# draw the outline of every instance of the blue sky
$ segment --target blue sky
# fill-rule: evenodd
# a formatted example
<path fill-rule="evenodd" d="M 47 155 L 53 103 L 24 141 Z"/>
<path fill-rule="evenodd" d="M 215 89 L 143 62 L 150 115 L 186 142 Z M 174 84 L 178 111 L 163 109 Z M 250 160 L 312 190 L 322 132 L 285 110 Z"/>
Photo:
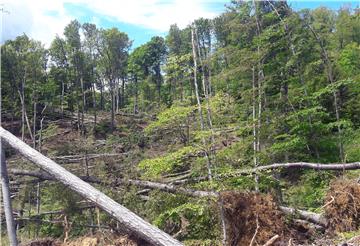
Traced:
<path fill-rule="evenodd" d="M 225 11 L 225 4 L 230 3 L 230 0 L 32 0 L 3 0 L 4 6 L 10 13 L 3 15 L 2 36 L 1 40 L 13 38 L 24 33 L 35 39 L 42 41 L 47 47 L 56 35 L 62 35 L 64 27 L 73 19 L 78 19 L 81 23 L 90 22 L 95 24 L 100 27 L 105 28 L 116 27 L 129 35 L 130 39 L 134 40 L 133 47 L 138 46 L 148 41 L 153 36 L 157 35 L 164 36 L 171 24 L 176 23 L 182 28 L 191 23 L 192 20 L 200 17 L 211 18 Z M 296 10 L 304 8 L 315 8 L 320 6 L 324 6 L 336 10 L 345 5 L 349 5 L 353 8 L 359 6 L 360 0 L 327 1 L 289 0 L 289 4 Z"/>

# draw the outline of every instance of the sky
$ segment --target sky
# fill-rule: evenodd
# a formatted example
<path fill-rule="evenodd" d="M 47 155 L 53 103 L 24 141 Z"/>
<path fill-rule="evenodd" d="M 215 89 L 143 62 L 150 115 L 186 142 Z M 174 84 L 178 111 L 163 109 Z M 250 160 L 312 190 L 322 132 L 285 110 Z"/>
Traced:
<path fill-rule="evenodd" d="M 93 23 L 102 28 L 117 27 L 120 31 L 126 32 L 133 41 L 133 47 L 136 47 L 148 41 L 155 35 L 165 36 L 168 30 L 170 25 L 176 23 L 180 28 L 184 28 L 194 20 L 201 17 L 208 18 L 213 18 L 226 10 L 226 4 L 230 4 L 230 0 L 0 0 L 0 7 L 6 11 L 2 13 L 1 36 L 1 44 L 4 40 L 13 39 L 19 35 L 25 33 L 30 37 L 43 42 L 47 48 L 56 35 L 62 36 L 64 28 L 71 20 L 76 19 L 82 23 L 88 22 Z M 336 10 L 345 5 L 349 5 L 354 8 L 360 5 L 360 0 L 320 0 L 316 1 L 302 0 L 289 0 L 288 2 L 294 9 L 298 10 L 304 8 L 315 8 L 320 6 L 324 6 Z"/>

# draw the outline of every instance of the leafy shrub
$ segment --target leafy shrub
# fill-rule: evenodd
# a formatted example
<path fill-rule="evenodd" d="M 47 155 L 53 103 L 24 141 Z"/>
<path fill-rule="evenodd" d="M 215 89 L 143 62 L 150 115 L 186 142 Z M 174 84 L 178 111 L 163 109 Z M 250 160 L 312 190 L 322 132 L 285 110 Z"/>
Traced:
<path fill-rule="evenodd" d="M 138 166 L 140 169 L 145 171 L 145 176 L 150 177 L 156 177 L 161 174 L 168 173 L 175 170 L 183 168 L 186 164 L 186 160 L 190 154 L 194 154 L 197 150 L 197 149 L 191 146 L 187 146 L 182 148 L 175 152 L 159 157 L 152 159 L 146 159 L 140 162 Z"/>
<path fill-rule="evenodd" d="M 203 204 L 199 203 L 186 203 L 182 205 L 167 211 L 161 214 L 154 222 L 158 227 L 170 233 L 179 233 L 178 238 L 183 240 L 186 239 L 215 239 L 217 236 L 216 228 L 218 224 L 217 217 L 212 215 L 214 214 L 209 207 Z"/>

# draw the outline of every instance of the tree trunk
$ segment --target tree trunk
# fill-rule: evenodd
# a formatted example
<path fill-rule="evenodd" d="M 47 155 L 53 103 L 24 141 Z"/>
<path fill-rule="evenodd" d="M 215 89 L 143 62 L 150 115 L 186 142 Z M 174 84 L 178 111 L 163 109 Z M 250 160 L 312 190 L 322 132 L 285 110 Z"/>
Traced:
<path fill-rule="evenodd" d="M 100 87 L 100 109 L 103 110 L 104 108 L 104 99 L 103 92 L 104 88 L 103 88 L 104 86 L 103 81 L 104 80 L 100 79 L 101 86 Z"/>
<path fill-rule="evenodd" d="M 97 112 L 96 97 L 96 92 L 95 83 L 92 84 L 93 96 L 93 102 L 94 118 L 94 127 L 96 127 L 97 121 Z"/>
<path fill-rule="evenodd" d="M 125 95 L 125 85 L 126 79 L 125 76 L 122 80 L 121 93 L 121 102 L 120 106 L 123 107 L 124 107 L 126 102 L 125 98 L 126 100 Z"/>
<path fill-rule="evenodd" d="M 115 125 L 115 111 L 114 113 L 115 109 L 115 100 L 114 87 L 112 83 L 114 82 L 112 80 L 111 82 L 110 86 L 111 102 L 111 131 L 114 131 Z"/>
<path fill-rule="evenodd" d="M 25 84 L 24 82 L 25 78 L 24 78 L 21 85 L 21 91 L 19 91 L 19 93 L 21 101 L 21 109 L 22 117 L 21 115 L 22 121 L 21 119 L 22 124 L 21 129 L 22 136 L 22 140 L 24 141 L 25 133 L 25 111 L 24 94 L 24 88 Z"/>
<path fill-rule="evenodd" d="M 136 74 L 134 79 L 135 85 L 135 92 L 134 107 L 134 114 L 137 114 L 139 112 L 138 103 L 138 80 Z"/>
<path fill-rule="evenodd" d="M 64 93 L 65 89 L 64 82 L 62 79 L 61 85 L 62 85 L 61 100 L 61 114 L 63 117 L 64 111 Z"/>
<path fill-rule="evenodd" d="M 296 162 L 292 163 L 276 163 L 269 165 L 263 166 L 259 166 L 255 168 L 249 169 L 238 170 L 233 172 L 229 174 L 224 175 L 227 177 L 231 177 L 235 176 L 248 174 L 255 173 L 260 171 L 271 170 L 282 168 L 302 168 L 306 169 L 323 170 L 356 170 L 360 169 L 360 162 L 348 163 L 323 164 L 315 163 L 299 162 Z M 221 177 L 221 175 L 218 176 Z"/>
<path fill-rule="evenodd" d="M 0 156 L 1 154 L 0 161 L 0 168 L 1 184 L 3 200 L 4 210 L 5 213 L 7 230 L 10 243 L 11 246 L 17 246 L 18 244 L 16 236 L 16 232 L 11 202 L 9 182 L 7 170 L 5 158 L 5 152 L 4 152 L 2 140 L 0 138 Z"/>
<path fill-rule="evenodd" d="M 322 226 L 325 227 L 327 226 L 327 221 L 325 217 L 323 215 L 301 210 L 299 210 L 292 208 L 282 206 L 278 207 L 286 214 L 293 215 L 299 215 L 300 218 L 308 221 Z"/>
<path fill-rule="evenodd" d="M 115 87 L 115 92 L 116 90 L 115 97 L 115 103 L 116 107 L 115 108 L 115 112 L 117 113 L 119 112 L 120 96 L 121 96 L 120 93 L 119 83 L 119 79 L 115 80 L 117 81 Z"/>
<path fill-rule="evenodd" d="M 162 231 L 145 221 L 138 216 L 127 209 L 79 178 L 51 160 L 30 147 L 10 133 L 2 128 L 0 128 L 0 136 L 6 142 L 21 153 L 26 158 L 34 163 L 74 191 L 99 206 L 124 225 L 127 230 L 134 233 L 139 237 L 154 245 L 170 245 L 174 246 L 178 245 L 182 245 L 181 243 Z"/>
<path fill-rule="evenodd" d="M 201 130 L 204 131 L 205 129 L 204 121 L 203 116 L 201 104 L 200 100 L 198 87 L 197 80 L 197 57 L 196 53 L 195 38 L 194 29 L 192 26 L 191 30 L 192 46 L 193 59 L 194 63 L 194 69 L 193 67 L 194 73 L 194 89 L 197 102 L 199 115 L 201 127 Z M 210 157 L 207 151 L 205 153 L 207 161 L 207 166 L 208 176 L 209 180 L 213 180 L 212 179 L 211 162 Z M 205 147 L 206 143 L 205 139 L 203 136 L 202 141 Z"/>
<path fill-rule="evenodd" d="M 33 148 L 36 149 L 36 127 L 37 123 L 36 125 L 37 119 L 37 104 L 35 100 L 34 104 L 33 121 L 33 137 L 34 135 L 33 140 Z"/>
<path fill-rule="evenodd" d="M 254 168 L 257 168 L 258 166 L 258 157 L 257 138 L 257 134 L 256 115 L 256 93 L 255 74 L 255 69 L 253 65 L 252 72 L 252 110 L 253 130 L 253 160 Z M 257 173 L 254 173 L 255 185 L 255 189 L 258 193 L 259 189 L 259 178 Z"/>
<path fill-rule="evenodd" d="M 25 121 L 29 132 L 29 134 L 32 141 L 33 141 L 34 138 L 33 137 L 32 130 L 30 125 L 28 116 L 27 115 L 25 104 L 24 98 L 21 92 L 18 89 L 18 93 L 21 101 L 22 107 L 22 118 L 25 118 L 23 119 L 22 120 L 22 140 L 24 137 L 25 125 Z"/>

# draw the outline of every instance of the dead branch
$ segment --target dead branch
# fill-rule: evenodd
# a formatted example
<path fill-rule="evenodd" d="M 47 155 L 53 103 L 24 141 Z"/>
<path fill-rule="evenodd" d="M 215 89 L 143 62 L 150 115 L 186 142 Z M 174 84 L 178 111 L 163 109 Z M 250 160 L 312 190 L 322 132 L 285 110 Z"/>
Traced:
<path fill-rule="evenodd" d="M 281 168 L 301 168 L 305 169 L 326 170 L 353 170 L 360 169 L 360 162 L 347 163 L 341 164 L 336 163 L 332 164 L 309 163 L 305 162 L 295 162 L 293 163 L 277 163 L 269 165 L 256 167 L 256 168 L 247 169 L 234 171 L 233 173 L 229 174 L 222 174 L 218 175 L 219 178 L 224 177 L 229 177 L 242 175 L 251 174 L 261 171 L 270 170 Z"/>
<path fill-rule="evenodd" d="M 194 197 L 212 197 L 216 198 L 219 196 L 218 193 L 209 191 L 202 191 L 184 188 L 169 184 L 158 183 L 149 181 L 134 180 L 132 179 L 127 180 L 121 179 L 119 179 L 115 182 L 118 184 L 123 184 L 121 185 L 128 184 L 133 185 L 144 188 L 159 189 L 159 190 L 171 193 L 177 193 L 187 195 Z"/>
<path fill-rule="evenodd" d="M 251 240 L 250 245 L 251 246 L 254 244 L 256 236 L 257 236 L 259 228 L 260 228 L 259 223 L 258 214 L 256 214 L 256 228 L 253 236 Z"/>
<path fill-rule="evenodd" d="M 264 246 L 269 246 L 273 244 L 276 240 L 280 238 L 280 236 L 278 235 L 276 235 L 274 236 L 263 245 Z"/>

